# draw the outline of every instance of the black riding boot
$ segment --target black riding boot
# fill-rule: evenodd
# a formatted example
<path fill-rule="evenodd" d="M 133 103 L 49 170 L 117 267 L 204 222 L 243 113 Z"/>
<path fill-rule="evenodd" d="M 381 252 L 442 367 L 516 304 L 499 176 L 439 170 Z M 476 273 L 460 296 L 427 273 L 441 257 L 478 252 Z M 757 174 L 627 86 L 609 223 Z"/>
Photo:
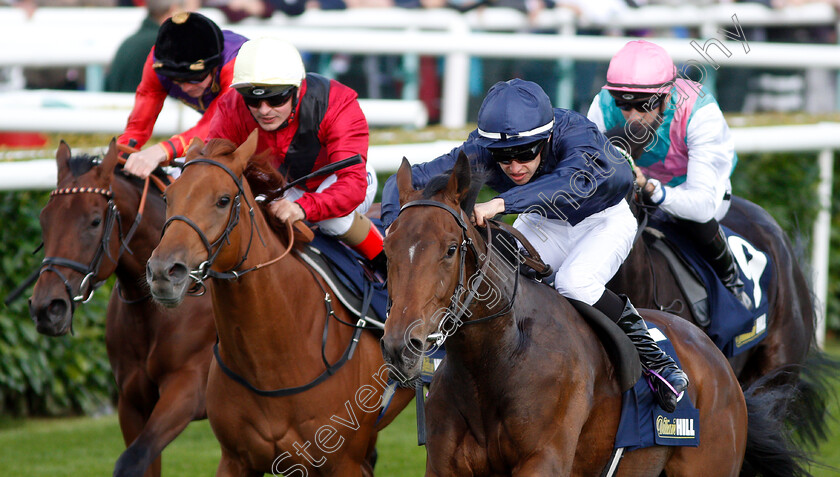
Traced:
<path fill-rule="evenodd" d="M 753 307 L 752 301 L 746 292 L 743 290 L 744 284 L 741 280 L 735 259 L 729 247 L 722 229 L 718 226 L 717 231 L 711 241 L 707 243 L 700 248 L 701 253 L 712 267 L 727 289 L 736 296 L 741 303 L 749 310 Z"/>
<path fill-rule="evenodd" d="M 387 280 L 387 258 L 384 250 L 375 257 L 369 261 L 374 270 L 380 274 L 383 280 Z"/>
<path fill-rule="evenodd" d="M 621 329 L 625 332 L 637 349 L 643 369 L 649 374 L 650 381 L 654 387 L 656 399 L 663 410 L 670 413 L 675 410 L 677 403 L 683 392 L 689 386 L 689 380 L 686 374 L 678 367 L 673 359 L 660 348 L 650 335 L 645 322 L 627 298 L 623 297 L 625 301 L 625 307 L 617 323 Z"/>

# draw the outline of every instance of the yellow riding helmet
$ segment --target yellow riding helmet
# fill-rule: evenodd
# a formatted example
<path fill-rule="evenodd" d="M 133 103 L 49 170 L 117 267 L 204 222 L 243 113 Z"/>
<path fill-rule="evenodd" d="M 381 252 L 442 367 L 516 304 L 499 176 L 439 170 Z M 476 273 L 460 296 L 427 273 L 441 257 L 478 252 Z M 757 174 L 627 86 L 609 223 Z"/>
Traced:
<path fill-rule="evenodd" d="M 305 76 L 305 69 L 299 51 L 291 44 L 278 38 L 264 37 L 245 42 L 240 49 L 235 61 L 233 79 L 230 87 L 237 89 L 259 86 L 290 86 L 299 87 Z"/>

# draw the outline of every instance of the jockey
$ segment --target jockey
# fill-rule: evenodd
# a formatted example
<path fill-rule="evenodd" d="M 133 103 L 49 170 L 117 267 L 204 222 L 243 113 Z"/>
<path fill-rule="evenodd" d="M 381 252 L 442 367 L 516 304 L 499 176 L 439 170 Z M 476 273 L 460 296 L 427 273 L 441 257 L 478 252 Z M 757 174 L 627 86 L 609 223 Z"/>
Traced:
<path fill-rule="evenodd" d="M 701 84 L 678 77 L 674 62 L 662 47 L 646 41 L 638 40 L 627 43 L 611 60 L 607 74 L 607 83 L 592 102 L 587 116 L 603 131 L 621 129 L 627 132 L 624 137 L 635 143 L 628 146 L 635 150 L 648 144 L 635 162 L 637 182 L 646 201 L 668 213 L 695 243 L 700 253 L 712 267 L 723 283 L 747 309 L 752 307 L 752 301 L 744 291 L 735 260 L 719 223 L 729 209 L 731 194 L 730 176 L 737 162 L 737 158 L 730 130 L 714 97 Z"/>
<path fill-rule="evenodd" d="M 196 125 L 184 132 L 142 151 L 130 154 L 124 170 L 144 179 L 157 167 L 183 155 L 192 137 L 204 138 L 209 128 L 210 120 L 217 110 L 216 99 L 228 89 L 233 75 L 233 67 L 237 53 L 247 38 L 229 31 L 221 31 L 215 23 L 199 13 L 181 12 L 166 20 L 160 27 L 155 45 L 149 54 L 144 65 L 142 79 L 136 91 L 134 106 L 129 116 L 125 131 L 118 139 L 119 144 L 128 144 L 132 139 L 137 141 L 137 147 L 142 147 L 150 137 L 166 97 L 170 96 L 191 107 L 203 115 Z"/>
<path fill-rule="evenodd" d="M 359 154 L 365 163 L 343 168 L 330 175 L 312 178 L 286 192 L 284 197 L 270 204 L 269 209 L 281 221 L 305 220 L 317 224 L 324 234 L 336 237 L 371 262 L 376 269 L 384 272 L 386 260 L 383 250 L 383 237 L 374 224 L 363 214 L 371 207 L 377 188 L 376 175 L 367 160 L 369 138 L 368 125 L 357 99 L 357 93 L 343 84 L 313 73 L 306 74 L 299 51 L 287 42 L 273 38 L 262 38 L 246 42 L 242 47 L 235 68 L 230 92 L 219 98 L 219 113 L 212 120 L 208 138 L 226 138 L 237 144 L 243 143 L 255 128 L 259 128 L 257 153 L 269 150 L 271 163 L 293 181 L 327 165 Z"/>
<path fill-rule="evenodd" d="M 489 174 L 487 185 L 500 193 L 492 200 L 474 205 L 473 218 L 476 225 L 483 226 L 486 219 L 499 214 L 519 214 L 514 224 L 534 246 L 541 257 L 555 271 L 554 286 L 560 294 L 595 307 L 620 326 L 637 348 L 643 367 L 648 370 L 659 402 L 665 411 L 673 411 L 680 396 L 689 383 L 688 378 L 650 336 L 645 323 L 628 300 L 605 288 L 631 250 L 638 225 L 625 198 L 632 186 L 632 174 L 621 156 L 591 122 L 577 112 L 553 107 L 547 95 L 537 84 L 518 79 L 497 83 L 490 89 L 478 112 L 478 127 L 460 147 L 429 162 L 412 166 L 413 186 L 422 187 L 433 177 L 451 169 L 460 153 L 465 153 L 473 167 L 485 168 Z M 387 226 L 395 220 L 399 209 L 396 179 L 393 175 L 385 184 L 382 202 L 382 221 Z"/>

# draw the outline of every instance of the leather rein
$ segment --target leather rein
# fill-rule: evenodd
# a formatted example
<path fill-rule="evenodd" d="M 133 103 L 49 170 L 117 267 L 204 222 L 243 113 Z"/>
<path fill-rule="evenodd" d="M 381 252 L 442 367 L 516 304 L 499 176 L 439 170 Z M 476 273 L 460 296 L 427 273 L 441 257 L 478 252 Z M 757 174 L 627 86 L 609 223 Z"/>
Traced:
<path fill-rule="evenodd" d="M 459 280 L 450 299 L 450 304 L 440 322 L 437 331 L 427 336 L 427 341 L 432 342 L 439 346 L 461 326 L 483 323 L 509 313 L 513 307 L 519 283 L 518 263 L 522 263 L 534 269 L 541 277 L 550 274 L 550 267 L 543 263 L 535 249 L 519 231 L 503 222 L 487 219 L 485 243 L 487 248 L 483 255 L 478 252 L 473 241 L 469 235 L 469 229 L 463 213 L 443 203 L 432 200 L 415 200 L 404 204 L 400 209 L 399 214 L 408 208 L 422 206 L 439 208 L 449 213 L 455 220 L 461 230 L 462 240 L 460 245 Z M 530 256 L 522 256 L 517 248 L 517 267 L 515 273 L 513 290 L 503 309 L 491 315 L 467 321 L 460 319 L 467 311 L 478 294 L 476 290 L 480 287 L 487 274 L 493 251 L 491 228 L 505 231 L 514 235 L 528 252 Z M 466 274 L 466 256 L 468 251 L 472 252 L 475 262 L 475 275 L 470 280 L 471 285 L 469 289 L 465 288 Z"/>
<path fill-rule="evenodd" d="M 237 187 L 238 191 L 234 198 L 227 224 L 221 235 L 212 244 L 195 222 L 183 215 L 171 216 L 164 225 L 163 232 L 174 221 L 184 222 L 196 232 L 207 250 L 208 259 L 201 263 L 197 269 L 190 271 L 189 276 L 196 282 L 189 293 L 195 295 L 202 295 L 207 291 L 204 282 L 208 277 L 227 280 L 235 280 L 247 273 L 251 272 L 275 263 L 287 256 L 292 249 L 294 242 L 293 224 L 286 222 L 289 239 L 289 244 L 282 254 L 271 260 L 243 270 L 239 269 L 246 260 L 252 244 L 255 228 L 261 242 L 265 247 L 265 243 L 256 225 L 254 208 L 246 196 L 241 179 L 222 163 L 206 158 L 196 158 L 184 164 L 184 168 L 196 164 L 206 164 L 221 168 L 232 178 Z M 253 393 L 265 397 L 283 397 L 303 392 L 316 386 L 337 372 L 353 356 L 366 322 L 363 317 L 354 325 L 345 322 L 336 316 L 329 293 L 318 279 L 313 270 L 307 264 L 307 268 L 324 294 L 326 317 L 322 335 L 321 354 L 325 369 L 318 377 L 306 384 L 299 386 L 269 390 L 265 390 L 255 387 L 242 376 L 226 365 L 221 356 L 218 339 L 213 347 L 213 353 L 220 368 L 227 376 Z M 237 264 L 226 272 L 218 272 L 211 269 L 224 243 L 230 243 L 229 236 L 240 220 L 242 199 L 248 208 L 251 225 L 247 249 Z M 355 328 L 352 338 L 341 357 L 334 363 L 329 363 L 325 352 L 331 318 Z"/>
<path fill-rule="evenodd" d="M 90 263 L 86 265 L 77 261 L 61 257 L 48 256 L 43 259 L 41 265 L 4 299 L 7 305 L 16 299 L 45 272 L 55 273 L 63 282 L 71 304 L 71 313 L 75 311 L 77 303 L 88 303 L 97 289 L 107 280 L 92 282 L 99 272 L 104 255 L 116 263 L 124 251 L 133 254 L 128 245 L 141 222 L 151 179 L 162 193 L 166 186 L 161 179 L 150 175 L 145 180 L 140 202 L 134 222 L 125 235 L 123 235 L 121 216 L 116 206 L 111 188 L 85 187 L 70 187 L 55 189 L 50 194 L 51 199 L 57 196 L 90 193 L 102 195 L 107 199 L 105 222 L 102 238 Z M 66 267 L 84 276 L 75 294 L 68 277 L 55 267 Z M 115 223 L 119 231 L 120 248 L 116 257 L 112 257 L 109 250 L 110 239 Z M 120 150 L 127 153 L 136 152 L 135 148 L 118 144 Z M 150 296 L 149 294 L 137 300 L 127 301 L 119 294 L 120 299 L 128 303 L 136 303 L 144 300 Z M 121 164 L 125 163 L 125 158 L 118 158 Z"/>

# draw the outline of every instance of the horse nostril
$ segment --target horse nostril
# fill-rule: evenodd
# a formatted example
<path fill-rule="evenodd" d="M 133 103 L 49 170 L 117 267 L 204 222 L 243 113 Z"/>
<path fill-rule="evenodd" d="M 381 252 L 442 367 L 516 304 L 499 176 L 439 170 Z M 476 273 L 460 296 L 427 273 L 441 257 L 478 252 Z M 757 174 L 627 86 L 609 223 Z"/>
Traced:
<path fill-rule="evenodd" d="M 180 282 L 184 280 L 188 276 L 189 270 L 184 264 L 180 263 L 174 263 L 168 270 L 168 275 L 171 281 L 176 282 Z"/>
<path fill-rule="evenodd" d="M 422 354 L 424 350 L 424 345 L 423 341 L 417 338 L 411 338 L 408 343 L 409 347 L 406 348 L 405 352 L 410 352 L 417 355 Z"/>
<path fill-rule="evenodd" d="M 48 314 L 51 316 L 61 317 L 66 313 L 67 309 L 67 304 L 64 300 L 56 299 L 51 301 L 47 309 Z"/>

